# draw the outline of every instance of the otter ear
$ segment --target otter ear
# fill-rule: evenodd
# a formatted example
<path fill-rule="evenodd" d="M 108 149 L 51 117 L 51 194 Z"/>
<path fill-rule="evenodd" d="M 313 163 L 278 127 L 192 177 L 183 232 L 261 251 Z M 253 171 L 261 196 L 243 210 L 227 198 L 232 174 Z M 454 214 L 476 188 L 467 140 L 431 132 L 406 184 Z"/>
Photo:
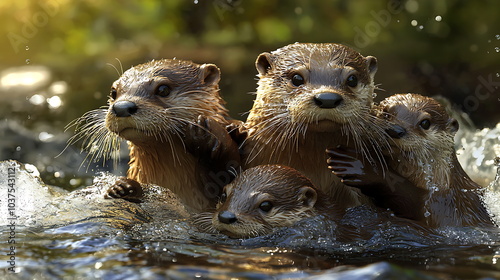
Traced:
<path fill-rule="evenodd" d="M 454 135 L 458 130 L 459 128 L 459 124 L 457 120 L 453 118 L 450 118 L 447 123 L 447 127 L 450 132 Z"/>
<path fill-rule="evenodd" d="M 367 56 L 366 59 L 367 68 L 370 76 L 373 81 L 376 71 L 377 73 L 378 65 L 376 57 L 372 56 Z"/>
<path fill-rule="evenodd" d="M 218 67 L 214 64 L 204 64 L 200 66 L 200 78 L 203 83 L 207 85 L 213 85 L 217 84 L 220 80 L 220 71 Z"/>
<path fill-rule="evenodd" d="M 266 52 L 264 52 L 259 55 L 255 63 L 257 69 L 260 75 L 266 75 L 267 73 L 272 67 L 271 60 L 272 62 L 272 56 L 270 53 Z"/>
<path fill-rule="evenodd" d="M 312 188 L 308 186 L 304 186 L 300 188 L 299 193 L 299 201 L 303 203 L 304 207 L 305 206 L 313 207 L 315 204 L 317 200 L 317 192 Z"/>

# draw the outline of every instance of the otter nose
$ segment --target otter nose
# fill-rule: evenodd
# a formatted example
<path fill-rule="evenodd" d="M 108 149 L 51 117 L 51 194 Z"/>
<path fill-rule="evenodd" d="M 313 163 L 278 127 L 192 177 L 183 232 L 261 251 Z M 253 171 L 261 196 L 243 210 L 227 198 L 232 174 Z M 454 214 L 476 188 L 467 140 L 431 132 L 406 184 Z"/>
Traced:
<path fill-rule="evenodd" d="M 406 136 L 406 129 L 398 125 L 394 125 L 390 128 L 386 129 L 386 132 L 391 138 L 398 139 L 402 138 L 405 134 Z"/>
<path fill-rule="evenodd" d="M 219 213 L 218 216 L 219 221 L 226 224 L 231 224 L 236 222 L 237 220 L 237 219 L 234 213 L 227 211 L 223 211 Z"/>
<path fill-rule="evenodd" d="M 128 117 L 132 115 L 137 112 L 138 107 L 137 106 L 134 102 L 128 101 L 118 101 L 112 105 L 112 109 L 114 114 L 118 117 Z"/>
<path fill-rule="evenodd" d="M 335 108 L 342 104 L 343 100 L 342 96 L 336 93 L 327 92 L 325 93 L 320 93 L 315 95 L 314 97 L 314 101 L 317 106 L 321 108 Z"/>

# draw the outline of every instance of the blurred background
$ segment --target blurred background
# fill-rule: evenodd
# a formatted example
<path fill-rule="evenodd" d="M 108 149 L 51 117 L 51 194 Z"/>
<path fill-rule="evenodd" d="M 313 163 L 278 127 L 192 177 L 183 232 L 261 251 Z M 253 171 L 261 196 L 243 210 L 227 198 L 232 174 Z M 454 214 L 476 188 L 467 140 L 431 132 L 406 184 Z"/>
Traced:
<path fill-rule="evenodd" d="M 378 101 L 393 93 L 413 92 L 431 96 L 440 95 L 449 99 L 453 107 L 468 114 L 478 128 L 491 127 L 500 121 L 500 18 L 500 1 L 491 0 L 473 1 L 458 0 L 438 1 L 395 0 L 383 1 L 361 0 L 356 1 L 338 0 L 325 1 L 213 0 L 145 0 L 141 1 L 53 0 L 6 0 L 0 2 L 0 34 L 4 42 L 0 47 L 0 145 L 0 159 L 14 159 L 33 164 L 40 170 L 45 181 L 49 184 L 78 186 L 89 182 L 85 175 L 94 176 L 97 167 L 79 167 L 85 154 L 81 155 L 78 145 L 70 146 L 60 157 L 55 158 L 64 148 L 73 130 L 63 132 L 66 125 L 87 111 L 106 105 L 110 87 L 122 71 L 151 59 L 168 58 L 188 59 L 198 63 L 216 63 L 222 71 L 221 92 L 233 117 L 244 120 L 254 98 L 251 94 L 256 89 L 256 72 L 254 62 L 258 54 L 295 42 L 334 42 L 349 45 L 363 54 L 377 56 L 379 63 L 376 82 L 382 90 L 378 91 Z M 122 173 L 127 164 L 124 159 L 117 171 Z M 102 169 L 113 170 L 108 162 Z"/>

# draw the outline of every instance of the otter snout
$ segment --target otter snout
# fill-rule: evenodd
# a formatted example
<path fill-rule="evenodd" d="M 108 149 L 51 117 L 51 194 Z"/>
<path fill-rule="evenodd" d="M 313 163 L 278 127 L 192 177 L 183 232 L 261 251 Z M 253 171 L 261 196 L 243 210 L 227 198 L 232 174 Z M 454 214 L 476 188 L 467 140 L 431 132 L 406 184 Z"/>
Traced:
<path fill-rule="evenodd" d="M 386 132 L 391 138 L 398 139 L 402 138 L 407 133 L 405 128 L 402 127 L 397 125 L 392 126 L 392 127 L 385 130 Z"/>
<path fill-rule="evenodd" d="M 112 112 L 118 117 L 128 117 L 136 113 L 138 109 L 136 103 L 129 101 L 118 101 L 112 105 Z"/>
<path fill-rule="evenodd" d="M 227 211 L 223 211 L 218 214 L 218 219 L 221 223 L 230 224 L 234 223 L 238 220 L 237 219 L 234 213 Z"/>
<path fill-rule="evenodd" d="M 335 108 L 342 104 L 343 100 L 342 96 L 336 93 L 328 92 L 323 92 L 325 93 L 320 93 L 315 95 L 314 97 L 314 101 L 317 106 L 321 108 Z"/>

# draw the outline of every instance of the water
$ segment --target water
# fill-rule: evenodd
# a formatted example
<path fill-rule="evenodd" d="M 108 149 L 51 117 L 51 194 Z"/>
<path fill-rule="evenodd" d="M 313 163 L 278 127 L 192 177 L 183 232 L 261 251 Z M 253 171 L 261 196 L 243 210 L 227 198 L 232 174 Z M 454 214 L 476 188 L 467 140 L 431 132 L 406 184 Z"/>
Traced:
<path fill-rule="evenodd" d="M 364 207 L 352 208 L 340 223 L 350 224 L 357 230 L 369 230 L 369 237 L 362 240 L 338 241 L 333 233 L 338 225 L 319 216 L 305 220 L 290 228 L 279 229 L 271 235 L 248 239 L 231 239 L 222 235 L 203 233 L 191 225 L 189 216 L 173 194 L 153 185 L 147 190 L 145 203 L 135 204 L 120 200 L 107 200 L 103 198 L 104 191 L 116 180 L 116 176 L 108 173 L 95 176 L 91 186 L 72 192 L 46 185 L 37 177 L 39 171 L 32 165 L 24 166 L 14 161 L 0 162 L 0 185 L 8 185 L 9 170 L 15 180 L 16 197 L 14 238 L 16 246 L 13 250 L 5 243 L 1 248 L 0 277 L 27 279 L 93 279 L 97 278 L 108 279 L 231 279 L 384 279 L 489 278 L 500 278 L 500 238 L 498 229 L 462 228 L 448 228 L 433 232 L 395 223 L 387 222 L 371 228 L 370 221 L 377 220 L 377 214 Z M 479 173 L 490 181 L 485 199 L 493 216 L 498 217 L 500 212 L 499 200 L 500 172 L 494 181 L 496 170 L 492 154 L 498 154 L 500 124 L 493 128 L 477 131 L 465 130 L 457 141 L 457 145 L 467 145 L 460 155 L 465 171 Z M 2 204 L 0 224 L 8 226 L 11 214 L 6 206 Z M 7 261 L 12 256 L 15 252 L 15 270 L 19 274 L 11 274 L 6 270 L 13 266 Z M 8 188 L 1 188 L 1 197 L 7 197 Z"/>

